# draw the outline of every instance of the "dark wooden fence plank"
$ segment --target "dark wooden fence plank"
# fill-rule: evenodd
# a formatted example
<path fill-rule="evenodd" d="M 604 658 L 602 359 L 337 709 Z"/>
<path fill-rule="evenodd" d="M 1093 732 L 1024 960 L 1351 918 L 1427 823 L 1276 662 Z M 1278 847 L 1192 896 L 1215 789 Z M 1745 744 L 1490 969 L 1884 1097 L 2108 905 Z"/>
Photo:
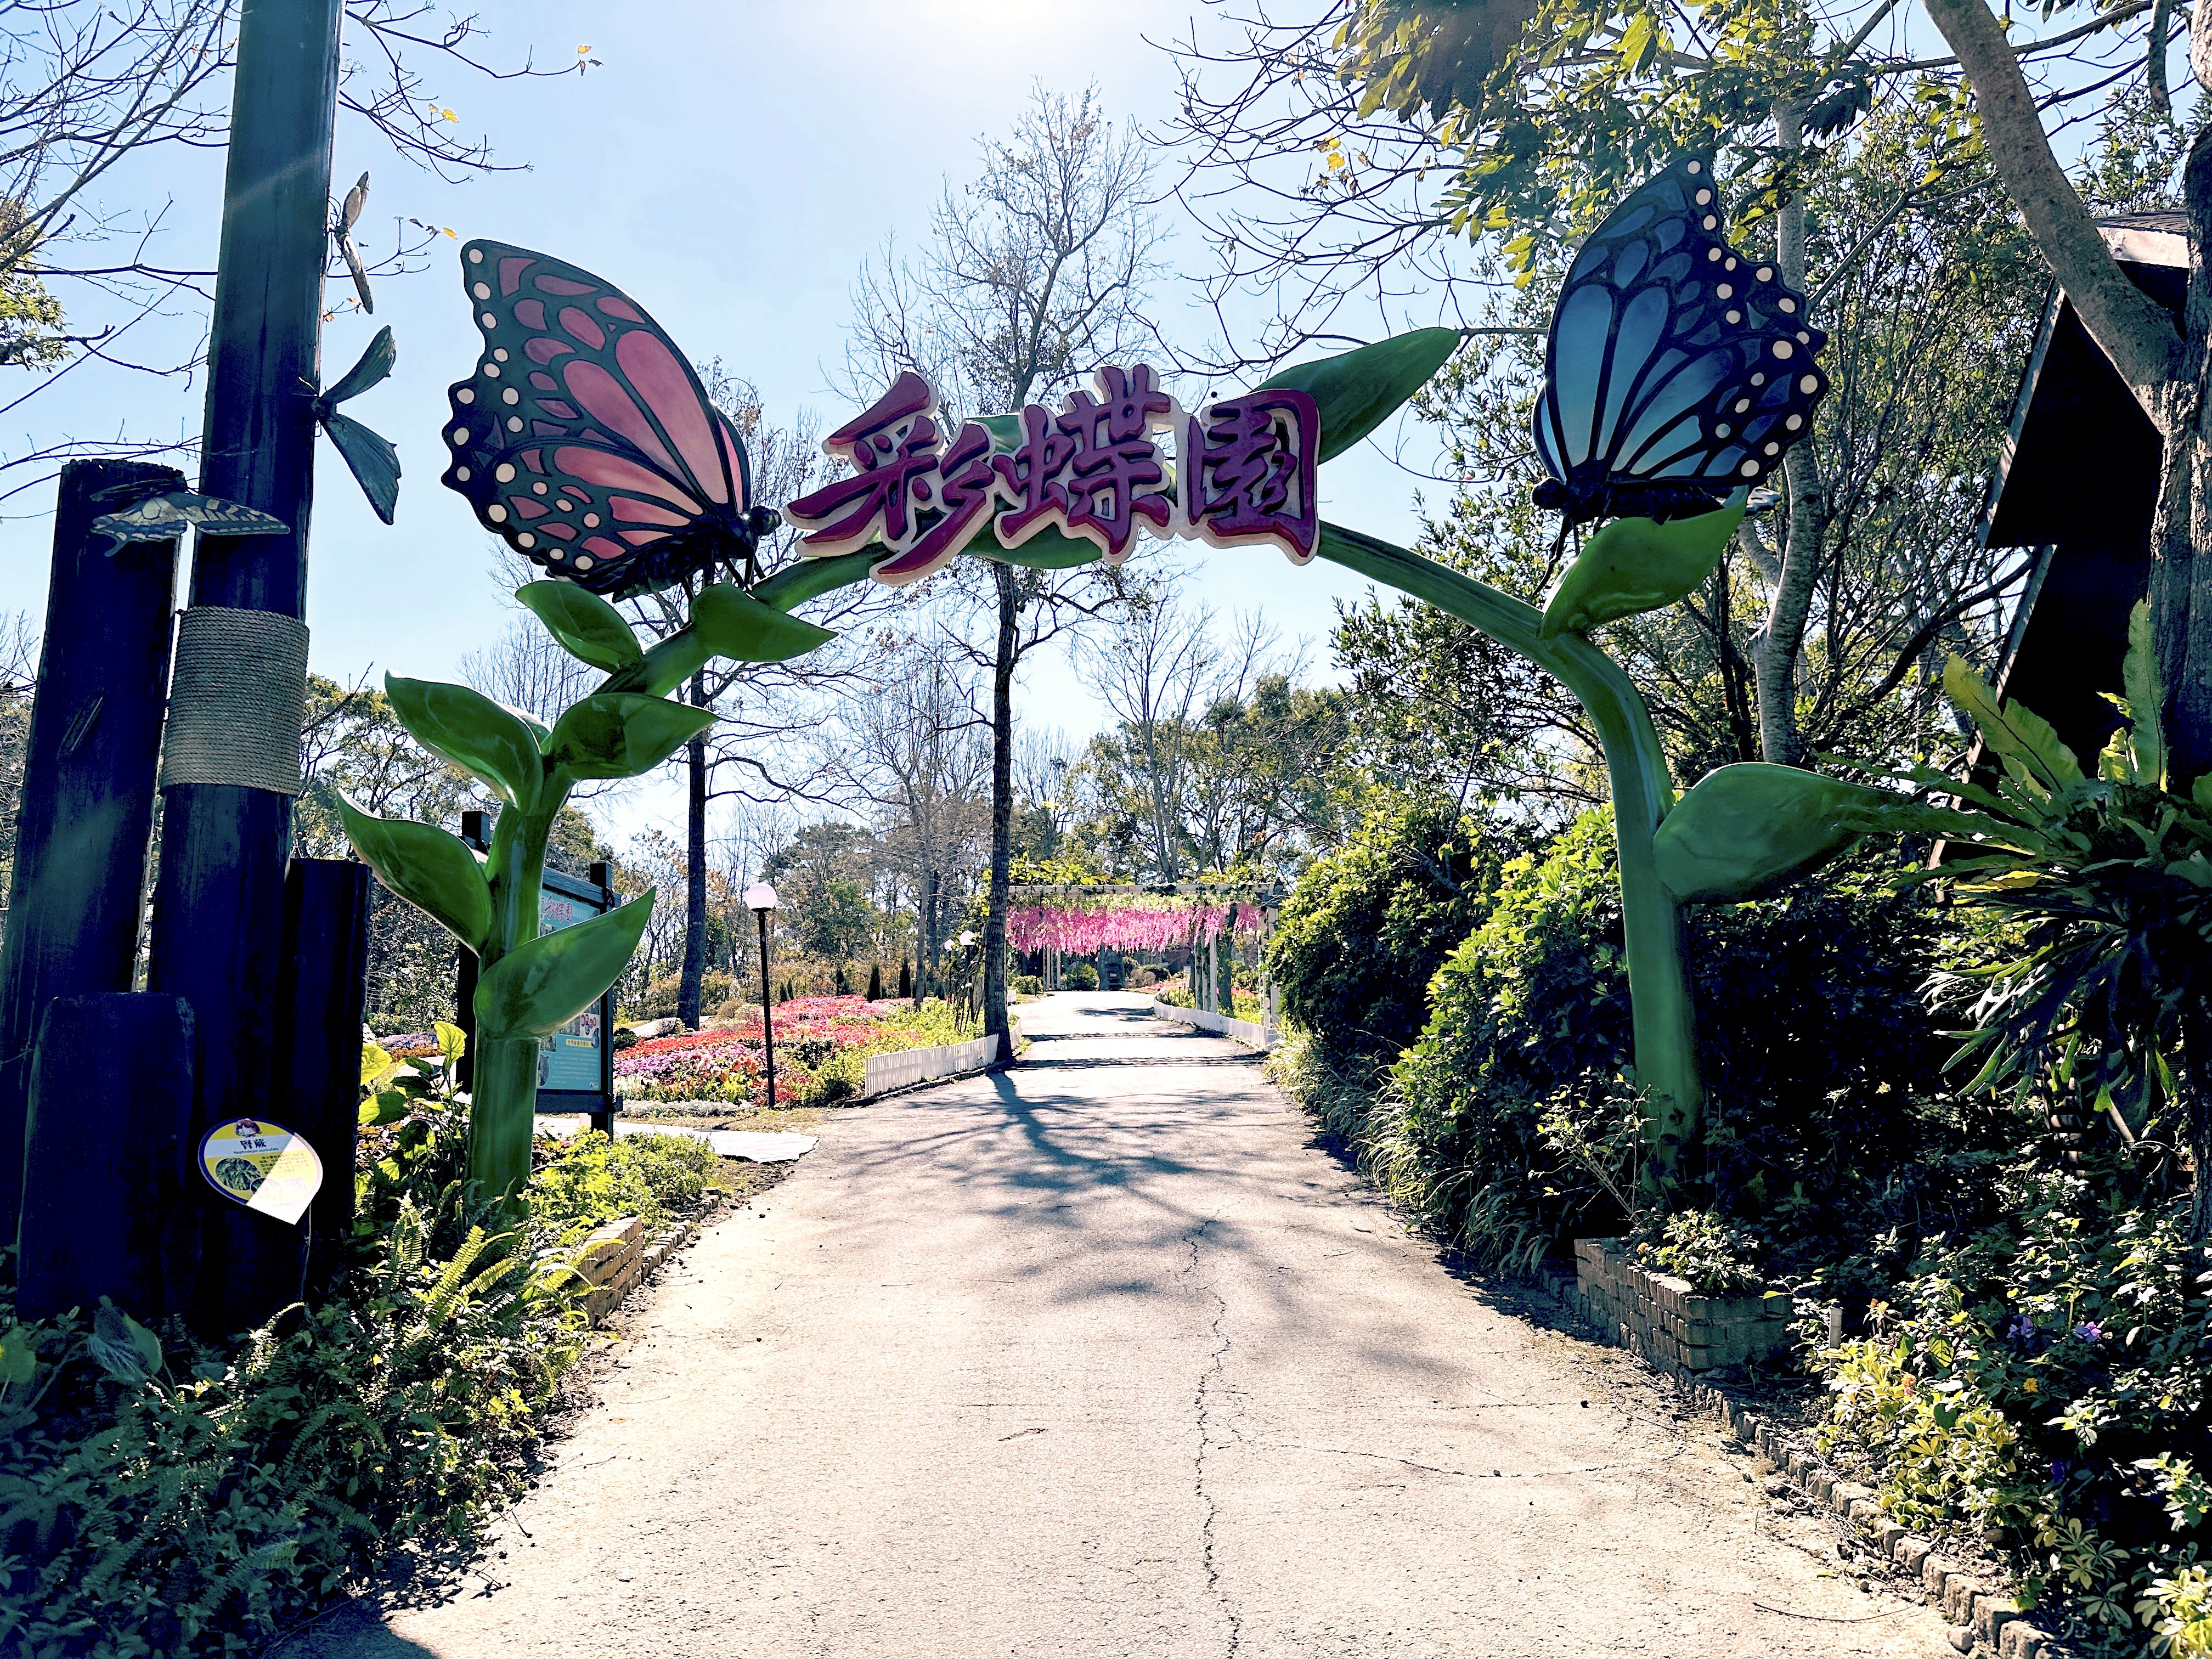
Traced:
<path fill-rule="evenodd" d="M 368 866 L 352 860 L 293 860 L 287 877 L 286 910 L 287 1007 L 281 1025 L 276 1065 L 289 1098 L 271 1106 L 272 1115 L 306 1137 L 324 1162 L 325 1182 L 308 1213 L 309 1286 L 327 1286 L 340 1270 L 355 1209 L 353 1174 L 368 944 Z"/>
<path fill-rule="evenodd" d="M 194 1049 L 192 1012 L 180 999 L 151 994 L 117 994 L 63 997 L 47 1004 L 33 1052 L 24 1165 L 16 1312 L 33 1320 L 94 1304 L 102 1294 L 141 1319 L 182 1310 L 191 1297 L 195 1262 L 191 1233 L 177 1234 L 175 1221 L 196 1213 L 179 1200 L 185 1182 L 198 1180 L 191 1140 Z"/>
<path fill-rule="evenodd" d="M 32 1049 L 46 1002 L 57 996 L 130 990 L 132 982 L 170 652 L 177 550 L 175 540 L 130 544 L 109 556 L 110 539 L 90 532 L 92 519 L 184 484 L 176 469 L 131 461 L 81 460 L 64 467 L 57 504 L 52 563 L 39 683 L 29 729 L 21 813 L 0 962 L 0 1242 L 15 1238 Z"/>

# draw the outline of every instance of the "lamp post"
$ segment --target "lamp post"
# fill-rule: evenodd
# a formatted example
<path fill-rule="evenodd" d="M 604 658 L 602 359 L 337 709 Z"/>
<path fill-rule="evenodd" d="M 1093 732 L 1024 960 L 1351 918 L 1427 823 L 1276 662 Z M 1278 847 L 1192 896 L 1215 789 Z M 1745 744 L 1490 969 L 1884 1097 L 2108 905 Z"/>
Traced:
<path fill-rule="evenodd" d="M 754 911 L 758 921 L 759 931 L 766 1085 L 765 1108 L 771 1110 L 775 1109 L 775 1075 L 771 1003 L 769 981 L 769 924 L 770 915 L 778 907 L 778 899 L 773 886 L 763 881 L 749 888 L 743 902 Z"/>
<path fill-rule="evenodd" d="M 976 939 L 975 933 L 970 929 L 963 929 L 957 939 L 961 949 L 963 975 L 963 1003 L 972 1013 L 975 998 L 975 964 L 969 957 Z"/>

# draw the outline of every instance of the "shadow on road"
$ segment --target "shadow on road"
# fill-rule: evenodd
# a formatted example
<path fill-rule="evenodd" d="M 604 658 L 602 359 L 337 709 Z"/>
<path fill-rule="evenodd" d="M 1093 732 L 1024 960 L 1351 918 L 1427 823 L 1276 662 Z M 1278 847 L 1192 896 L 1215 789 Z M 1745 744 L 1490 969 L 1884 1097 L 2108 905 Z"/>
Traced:
<path fill-rule="evenodd" d="M 267 1659 L 460 1659 L 460 1656 L 442 1654 L 392 1632 L 367 1602 L 353 1601 L 328 1613 L 312 1627 L 270 1650 Z"/>

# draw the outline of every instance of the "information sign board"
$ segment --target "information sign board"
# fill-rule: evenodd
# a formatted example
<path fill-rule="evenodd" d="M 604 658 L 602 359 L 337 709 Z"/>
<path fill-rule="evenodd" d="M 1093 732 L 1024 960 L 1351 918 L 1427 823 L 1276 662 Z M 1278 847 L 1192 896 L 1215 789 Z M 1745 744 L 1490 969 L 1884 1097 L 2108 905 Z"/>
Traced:
<path fill-rule="evenodd" d="M 324 1171 L 319 1156 L 305 1139 L 278 1124 L 262 1119 L 226 1120 L 210 1129 L 201 1141 L 198 1160 L 203 1175 L 216 1191 L 234 1202 L 289 1224 L 297 1224 L 322 1184 Z"/>
<path fill-rule="evenodd" d="M 614 1018 L 612 991 L 550 1036 L 539 1039 L 538 1112 L 542 1113 L 588 1113 L 597 1127 L 606 1127 L 612 1109 L 611 1052 L 608 1045 Z M 612 908 L 612 891 L 600 884 L 548 870 L 540 896 L 540 936 L 590 920 Z"/>

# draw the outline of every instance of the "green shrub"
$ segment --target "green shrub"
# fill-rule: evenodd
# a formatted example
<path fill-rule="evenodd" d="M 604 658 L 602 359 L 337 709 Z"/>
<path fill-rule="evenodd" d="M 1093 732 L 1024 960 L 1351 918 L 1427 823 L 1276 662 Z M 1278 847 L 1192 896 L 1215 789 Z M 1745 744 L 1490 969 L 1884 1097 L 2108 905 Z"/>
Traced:
<path fill-rule="evenodd" d="M 720 1161 L 709 1146 L 689 1137 L 656 1134 L 613 1138 L 597 1131 L 587 1131 L 554 1145 L 534 1170 L 528 1194 L 531 1218 L 538 1227 L 554 1237 L 631 1215 L 641 1218 L 649 1234 L 660 1231 L 672 1216 L 696 1206 Z"/>
<path fill-rule="evenodd" d="M 1093 991 L 1098 988 L 1098 975 L 1095 965 L 1088 960 L 1080 960 L 1063 965 L 1060 976 L 1063 988 L 1069 990 Z"/>
<path fill-rule="evenodd" d="M 1767 1277 L 1761 1265 L 1766 1254 L 1762 1242 L 1750 1233 L 1707 1212 L 1690 1209 L 1665 1217 L 1659 1241 L 1638 1245 L 1638 1257 L 1660 1272 L 1687 1281 L 1697 1294 L 1714 1297 L 1765 1287 Z"/>
<path fill-rule="evenodd" d="M 580 1346 L 569 1298 L 532 1249 L 488 1235 L 457 1188 L 447 1193 L 447 1213 L 429 1216 L 403 1198 L 380 1236 L 363 1241 L 362 1271 L 346 1293 L 320 1307 L 283 1316 L 227 1353 L 169 1330 L 166 1346 L 104 1305 L 93 1317 L 0 1328 L 0 1653 L 43 1656 L 252 1655 L 409 1541 L 470 1554 L 489 1521 L 528 1486 L 538 1413 Z M 458 1234 L 458 1249 L 441 1257 L 433 1241 Z"/>
<path fill-rule="evenodd" d="M 1343 1054 L 1394 1055 L 1419 1034 L 1428 1018 L 1427 988 L 1438 966 L 1486 913 L 1498 878 L 1504 839 L 1442 801 L 1382 798 L 1370 809 L 1347 844 L 1310 865 L 1285 905 L 1268 945 L 1267 967 L 1281 993 L 1284 1016 Z"/>
<path fill-rule="evenodd" d="M 1933 1092 L 1948 1048 L 1918 994 L 1940 957 L 1941 916 L 1923 895 L 1896 892 L 1883 871 L 1863 864 L 1838 866 L 1761 902 L 1698 908 L 1687 926 L 1706 1097 L 1706 1131 L 1674 1201 L 1755 1225 L 1785 1274 L 1832 1260 L 1838 1237 L 1864 1237 L 1895 1223 L 1932 1232 L 1983 1214 L 1987 1162 L 1954 1103 Z M 1546 1118 L 1579 1109 L 1603 1139 L 1632 1090 L 1632 1036 L 1612 829 L 1603 812 L 1582 816 L 1543 853 L 1509 862 L 1495 907 L 1435 974 L 1428 1026 L 1395 1063 L 1378 1102 L 1398 1168 L 1423 1173 L 1416 1210 L 1481 1259 L 1493 1257 L 1492 1230 L 1518 1254 L 1530 1227 L 1557 1241 L 1582 1228 L 1620 1226 L 1626 1218 L 1547 1141 Z"/>
<path fill-rule="evenodd" d="M 1041 976 L 1028 975 L 1016 975 L 1012 977 L 1011 988 L 1016 995 L 1039 995 L 1043 994 L 1043 983 Z"/>
<path fill-rule="evenodd" d="M 857 1049 L 848 1048 L 834 1053 L 816 1067 L 800 1093 L 799 1104 L 807 1107 L 823 1107 L 835 1104 L 858 1096 L 865 1082 L 865 1055 Z"/>
<path fill-rule="evenodd" d="M 1934 1528 L 1966 1520 L 2008 1557 L 2031 1602 L 2060 1601 L 2091 1629 L 2096 1652 L 2158 1651 L 2198 1659 L 2212 1651 L 2205 1621 L 2204 1567 L 2212 1561 L 2212 1369 L 2207 1363 L 2212 1282 L 2186 1249 L 2187 1195 L 2143 1203 L 2139 1175 L 2106 1158 L 2075 1173 L 2019 1162 L 1998 1181 L 1998 1219 L 1960 1243 L 1931 1244 L 1893 1304 L 1875 1310 L 1874 1334 L 1819 1356 L 1833 1400 L 1818 1437 L 1823 1454 L 1876 1486 L 1882 1506 L 1903 1523 Z"/>

